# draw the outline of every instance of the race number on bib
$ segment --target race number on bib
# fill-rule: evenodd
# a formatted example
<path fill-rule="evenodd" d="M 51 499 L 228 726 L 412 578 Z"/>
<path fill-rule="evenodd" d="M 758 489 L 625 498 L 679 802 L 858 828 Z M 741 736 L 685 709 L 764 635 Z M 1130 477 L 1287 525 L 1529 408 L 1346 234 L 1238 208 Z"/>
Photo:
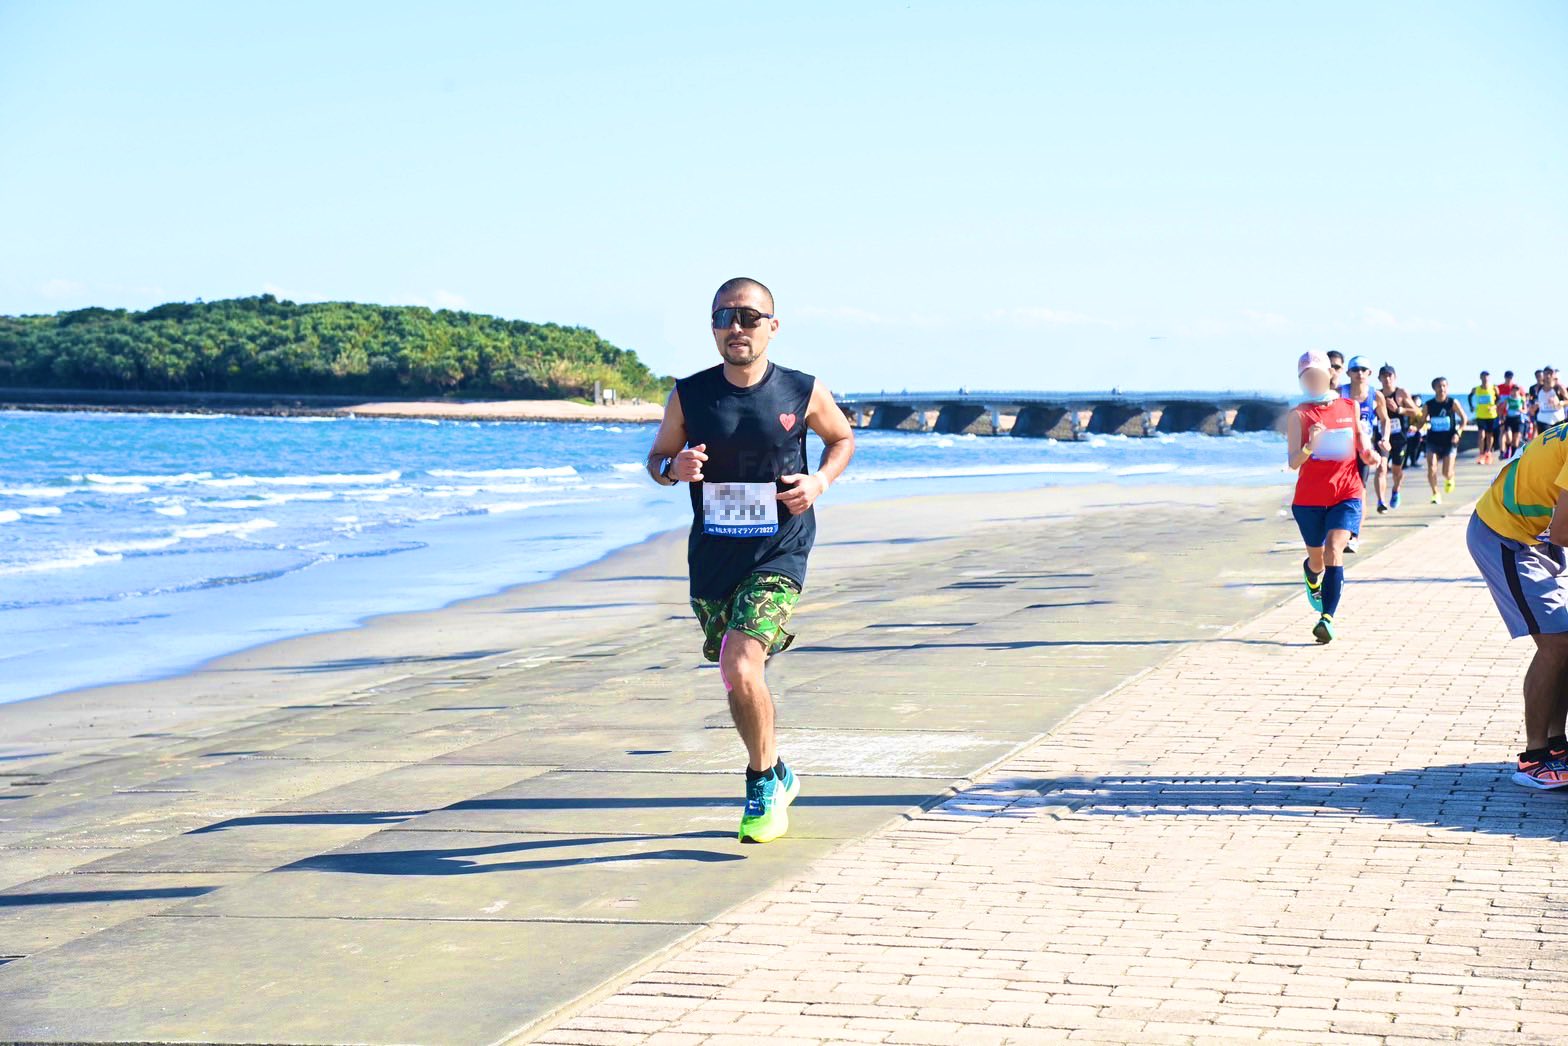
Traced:
<path fill-rule="evenodd" d="M 724 537 L 755 537 L 771 535 L 778 531 L 777 489 L 775 483 L 725 483 L 703 482 L 703 501 L 704 533 Z"/>
<path fill-rule="evenodd" d="M 1432 432 L 1447 432 L 1451 431 L 1451 419 L 1446 415 L 1436 415 L 1430 418 L 1430 427 Z"/>
<path fill-rule="evenodd" d="M 1322 432 L 1318 439 L 1316 448 L 1312 453 L 1312 457 L 1321 460 L 1342 461 L 1351 459 L 1354 455 L 1355 428 L 1341 428 L 1339 429 L 1328 429 Z"/>

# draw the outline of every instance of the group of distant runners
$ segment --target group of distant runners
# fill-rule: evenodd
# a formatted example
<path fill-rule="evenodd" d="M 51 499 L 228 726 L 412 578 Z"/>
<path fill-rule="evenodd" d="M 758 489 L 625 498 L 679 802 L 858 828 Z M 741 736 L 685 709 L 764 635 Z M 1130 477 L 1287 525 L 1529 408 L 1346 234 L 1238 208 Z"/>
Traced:
<path fill-rule="evenodd" d="M 1430 397 L 1415 396 L 1399 385 L 1396 369 L 1385 363 L 1374 371 L 1367 357 L 1310 351 L 1297 360 L 1303 399 L 1287 416 L 1288 463 L 1298 473 L 1292 510 L 1307 551 L 1302 567 L 1317 643 L 1331 643 L 1344 585 L 1344 554 L 1355 551 L 1367 495 L 1374 495 L 1379 513 L 1399 509 L 1404 473 L 1425 458 L 1432 503 L 1453 491 L 1461 433 L 1472 423 L 1479 436 L 1478 463 L 1504 465 L 1471 521 L 1468 542 L 1512 636 L 1532 635 L 1539 646 L 1525 683 L 1527 750 L 1520 754 L 1515 780 L 1536 788 L 1568 787 L 1568 558 L 1568 397 L 1553 367 L 1536 371 L 1536 384 L 1522 389 L 1509 371 L 1497 385 L 1485 371 L 1460 406 L 1443 377 L 1432 380 Z M 690 603 L 703 634 L 703 656 L 717 664 L 734 724 L 747 750 L 746 789 L 739 840 L 766 843 L 785 834 L 801 782 L 777 752 L 773 704 L 764 665 L 795 640 L 786 628 L 802 591 L 816 530 L 813 505 L 847 467 L 854 453 L 854 430 L 822 381 L 767 359 L 768 344 L 779 327 L 773 295 L 759 280 L 741 277 L 724 282 L 712 300 L 711 329 L 722 363 L 676 381 L 646 464 L 660 485 L 688 484 L 693 515 L 688 545 Z M 817 433 L 825 446 L 816 471 L 807 471 L 807 430 Z"/>
<path fill-rule="evenodd" d="M 1535 384 L 1523 388 L 1508 370 L 1499 385 L 1483 370 L 1462 407 L 1441 376 L 1431 381 L 1432 395 L 1424 401 L 1399 386 L 1395 368 L 1383 363 L 1374 388 L 1367 357 L 1309 351 L 1298 358 L 1298 377 L 1304 398 L 1287 417 L 1288 465 L 1298 473 L 1292 511 L 1308 553 L 1302 567 L 1307 599 L 1317 619 L 1311 632 L 1321 645 L 1332 641 L 1344 583 L 1344 555 L 1355 551 L 1367 496 L 1375 495 L 1378 513 L 1399 508 L 1403 473 L 1425 456 L 1432 503 L 1455 490 L 1455 466 L 1462 432 L 1472 424 L 1477 434 L 1477 464 L 1502 466 L 1474 510 L 1466 542 L 1512 637 L 1531 636 L 1538 646 L 1525 679 L 1526 750 L 1520 753 L 1512 779 L 1528 788 L 1568 788 L 1568 553 L 1568 393 L 1552 366 L 1535 371 Z"/>

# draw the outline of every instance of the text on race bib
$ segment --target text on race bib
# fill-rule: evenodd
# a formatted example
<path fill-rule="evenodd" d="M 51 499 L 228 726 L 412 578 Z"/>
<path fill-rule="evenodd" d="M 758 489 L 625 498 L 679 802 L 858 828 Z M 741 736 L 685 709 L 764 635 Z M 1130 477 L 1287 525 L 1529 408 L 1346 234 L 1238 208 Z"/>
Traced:
<path fill-rule="evenodd" d="M 771 535 L 778 531 L 778 513 L 777 490 L 775 483 L 725 483 L 703 482 L 703 530 L 706 534 L 725 537 L 755 537 Z"/>
<path fill-rule="evenodd" d="M 1451 430 L 1451 420 L 1449 416 L 1445 414 L 1431 417 L 1430 422 L 1431 431 L 1436 432 L 1446 432 Z"/>
<path fill-rule="evenodd" d="M 1354 445 L 1355 429 L 1351 428 L 1326 429 L 1320 435 L 1312 455 L 1314 459 L 1337 461 L 1349 460 L 1354 454 Z"/>

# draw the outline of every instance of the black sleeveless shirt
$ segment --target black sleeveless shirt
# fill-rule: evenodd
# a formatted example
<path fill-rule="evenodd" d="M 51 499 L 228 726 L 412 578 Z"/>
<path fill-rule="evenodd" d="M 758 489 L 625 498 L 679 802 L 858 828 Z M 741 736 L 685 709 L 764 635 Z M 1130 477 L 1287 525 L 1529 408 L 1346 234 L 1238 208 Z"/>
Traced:
<path fill-rule="evenodd" d="M 781 476 L 809 472 L 806 460 L 806 416 L 815 382 L 814 376 L 769 363 L 761 382 L 748 388 L 736 387 L 724 377 L 722 364 L 677 381 L 676 388 L 685 421 L 687 446 L 705 445 L 704 479 L 717 483 L 774 483 L 776 490 L 786 489 L 778 481 Z M 729 537 L 704 532 L 703 482 L 689 483 L 694 519 L 687 543 L 691 598 L 724 599 L 751 573 L 767 572 L 785 575 L 803 587 L 808 554 L 815 539 L 816 526 L 813 508 L 797 516 L 778 503 L 778 531 L 762 537 Z"/>

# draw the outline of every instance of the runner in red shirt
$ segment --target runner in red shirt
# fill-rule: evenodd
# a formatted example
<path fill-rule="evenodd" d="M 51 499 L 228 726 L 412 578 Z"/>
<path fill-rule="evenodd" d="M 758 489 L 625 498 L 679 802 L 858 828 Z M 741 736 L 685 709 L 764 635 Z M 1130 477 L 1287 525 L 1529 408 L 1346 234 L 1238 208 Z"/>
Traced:
<path fill-rule="evenodd" d="M 1382 462 L 1361 422 L 1358 405 L 1340 397 L 1333 387 L 1329 360 L 1324 353 L 1309 351 L 1298 359 L 1298 376 L 1305 398 L 1287 417 L 1288 465 L 1299 472 L 1291 510 L 1308 551 L 1303 568 L 1309 603 L 1321 615 L 1312 632 L 1321 645 L 1334 639 L 1333 616 L 1337 611 L 1343 587 L 1343 553 L 1351 535 L 1359 530 L 1364 502 L 1364 486 L 1357 464 L 1358 459 L 1374 469 Z"/>
<path fill-rule="evenodd" d="M 1498 387 L 1501 427 L 1501 460 L 1506 461 L 1521 447 L 1525 415 L 1524 407 L 1525 389 L 1514 381 L 1514 373 L 1510 370 L 1505 372 L 1503 381 Z"/>

